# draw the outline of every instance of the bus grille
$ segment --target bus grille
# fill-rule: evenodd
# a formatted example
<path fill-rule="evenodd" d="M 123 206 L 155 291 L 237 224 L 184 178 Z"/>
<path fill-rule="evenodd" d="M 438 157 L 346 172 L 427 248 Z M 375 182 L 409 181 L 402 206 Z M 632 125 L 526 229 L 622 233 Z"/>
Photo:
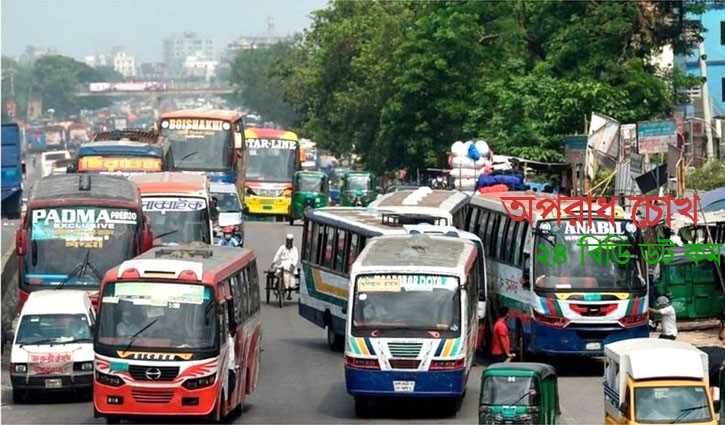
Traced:
<path fill-rule="evenodd" d="M 418 369 L 419 363 L 420 365 L 420 360 L 414 359 L 391 359 L 390 362 L 391 368 L 396 369 Z"/>
<path fill-rule="evenodd" d="M 389 343 L 388 346 L 390 353 L 392 357 L 409 358 L 414 358 L 418 356 L 422 347 L 422 343 Z"/>
<path fill-rule="evenodd" d="M 258 196 L 265 197 L 278 197 L 282 195 L 283 189 L 267 189 L 259 188 L 257 189 L 253 189 L 254 193 Z"/>
<path fill-rule="evenodd" d="M 173 391 L 158 391 L 136 390 L 131 391 L 134 401 L 138 403 L 163 404 L 168 403 L 172 400 L 173 396 Z"/>
<path fill-rule="evenodd" d="M 170 367 L 145 366 L 137 365 L 129 365 L 129 373 L 134 380 L 151 381 L 171 381 L 175 379 L 179 373 L 180 368 L 178 366 Z"/>

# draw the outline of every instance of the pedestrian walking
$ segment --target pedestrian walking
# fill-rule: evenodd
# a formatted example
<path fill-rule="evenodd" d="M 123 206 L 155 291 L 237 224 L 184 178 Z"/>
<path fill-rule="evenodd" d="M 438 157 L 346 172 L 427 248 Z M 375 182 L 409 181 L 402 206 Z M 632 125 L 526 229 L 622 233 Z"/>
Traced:
<path fill-rule="evenodd" d="M 515 355 L 511 353 L 509 332 L 507 322 L 509 311 L 508 307 L 502 306 L 499 310 L 498 318 L 493 327 L 492 334 L 492 344 L 491 353 L 497 362 L 503 362 L 513 358 Z"/>
<path fill-rule="evenodd" d="M 650 314 L 660 314 L 661 316 L 662 332 L 658 338 L 675 340 L 677 336 L 676 313 L 674 307 L 671 306 L 669 298 L 665 296 L 659 296 L 656 301 L 658 308 L 649 308 Z"/>

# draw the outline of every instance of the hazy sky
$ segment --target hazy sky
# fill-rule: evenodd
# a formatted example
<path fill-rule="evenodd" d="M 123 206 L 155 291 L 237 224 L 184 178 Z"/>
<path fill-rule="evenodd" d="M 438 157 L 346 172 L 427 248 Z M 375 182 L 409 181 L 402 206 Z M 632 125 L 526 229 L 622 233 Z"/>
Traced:
<path fill-rule="evenodd" d="M 162 60 L 162 39 L 174 33 L 193 31 L 201 37 L 214 39 L 216 53 L 221 53 L 228 43 L 242 35 L 252 36 L 266 34 L 267 17 L 273 17 L 277 36 L 300 31 L 310 25 L 310 12 L 326 7 L 327 0 L 144 0 L 1 0 L 2 9 L 2 53 L 11 56 L 21 55 L 29 44 L 55 48 L 61 54 L 81 59 L 86 55 L 109 52 L 112 46 L 122 46 L 128 54 L 133 55 L 142 62 L 157 62 Z"/>

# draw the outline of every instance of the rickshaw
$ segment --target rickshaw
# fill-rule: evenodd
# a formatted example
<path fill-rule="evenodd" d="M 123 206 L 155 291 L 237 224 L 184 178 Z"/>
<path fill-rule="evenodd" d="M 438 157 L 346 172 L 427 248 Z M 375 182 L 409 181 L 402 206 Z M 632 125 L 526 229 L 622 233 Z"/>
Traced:
<path fill-rule="evenodd" d="M 284 301 L 287 295 L 291 296 L 292 292 L 299 293 L 300 287 L 300 269 L 296 268 L 294 276 L 295 284 L 292 288 L 285 288 L 283 280 L 281 276 L 276 276 L 276 271 L 272 268 L 264 271 L 266 278 L 265 286 L 266 300 L 266 304 L 270 304 L 270 294 L 273 293 L 277 299 L 278 305 L 281 309 L 284 305 Z"/>
<path fill-rule="evenodd" d="M 509 423 L 556 424 L 560 413 L 560 405 L 558 391 L 558 379 L 554 367 L 548 364 L 523 362 L 517 363 L 504 362 L 493 364 L 483 371 L 481 377 L 481 388 L 479 402 L 479 424 L 500 423 L 505 424 Z"/>
<path fill-rule="evenodd" d="M 328 206 L 329 202 L 329 179 L 325 173 L 317 171 L 297 171 L 294 176 L 294 182 L 289 214 L 289 224 L 293 225 L 295 219 L 301 218 L 306 208 L 318 208 Z"/>
<path fill-rule="evenodd" d="M 377 182 L 374 174 L 367 172 L 348 172 L 343 175 L 343 184 L 341 189 L 340 204 L 343 206 L 366 206 L 377 198 Z"/>

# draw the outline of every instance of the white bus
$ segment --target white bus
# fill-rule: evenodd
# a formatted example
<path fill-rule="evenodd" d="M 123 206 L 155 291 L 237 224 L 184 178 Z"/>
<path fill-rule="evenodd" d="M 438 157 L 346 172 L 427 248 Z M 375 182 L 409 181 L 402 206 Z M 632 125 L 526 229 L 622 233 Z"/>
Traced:
<path fill-rule="evenodd" d="M 346 316 L 344 312 L 348 299 L 350 267 L 369 239 L 386 234 L 407 234 L 415 232 L 430 233 L 444 233 L 448 236 L 458 237 L 470 240 L 479 247 L 480 255 L 484 259 L 483 244 L 477 235 L 442 225 L 446 222 L 445 212 L 438 212 L 439 217 L 417 214 L 397 214 L 372 208 L 328 207 L 306 211 L 303 229 L 301 267 L 299 314 L 306 319 L 327 331 L 327 341 L 331 350 L 339 351 L 343 349 Z M 485 304 L 485 297 L 480 300 Z M 482 298 L 486 294 L 482 290 Z"/>
<path fill-rule="evenodd" d="M 404 190 L 393 192 L 380 196 L 368 206 L 368 207 L 406 215 L 425 215 L 438 217 L 442 219 L 438 224 L 464 229 L 466 209 L 470 196 L 460 191 L 448 190 L 434 190 L 428 187 L 421 187 L 415 190 Z"/>
<path fill-rule="evenodd" d="M 648 290 L 644 276 L 646 265 L 640 254 L 641 232 L 620 207 L 616 207 L 614 225 L 592 212 L 592 225 L 570 224 L 571 217 L 562 218 L 558 225 L 555 213 L 543 217 L 535 211 L 531 213 L 533 226 L 527 220 L 515 221 L 506 211 L 502 197 L 533 197 L 532 206 L 543 200 L 557 200 L 556 195 L 532 192 L 505 192 L 473 195 L 468 208 L 464 230 L 480 235 L 486 254 L 489 287 L 487 323 L 492 324 L 499 304 L 509 307 L 508 327 L 511 331 L 511 347 L 521 361 L 526 353 L 553 355 L 602 356 L 604 345 L 624 339 L 648 337 Z M 620 239 L 616 242 L 625 245 L 627 261 L 621 263 L 613 258 L 601 265 L 589 257 L 584 262 L 580 240 L 584 235 L 590 235 L 602 241 L 611 235 Z M 561 209 L 569 208 L 571 201 L 561 200 Z"/>
<path fill-rule="evenodd" d="M 478 328 L 477 307 L 483 265 L 475 245 L 470 241 L 458 238 L 419 234 L 415 235 L 386 235 L 371 240 L 352 265 L 347 313 L 345 356 L 345 375 L 347 392 L 355 398 L 355 408 L 358 416 L 365 417 L 369 410 L 369 400 L 374 397 L 436 397 L 449 402 L 450 410 L 455 413 L 464 394 L 469 373 L 474 361 L 474 351 Z"/>

